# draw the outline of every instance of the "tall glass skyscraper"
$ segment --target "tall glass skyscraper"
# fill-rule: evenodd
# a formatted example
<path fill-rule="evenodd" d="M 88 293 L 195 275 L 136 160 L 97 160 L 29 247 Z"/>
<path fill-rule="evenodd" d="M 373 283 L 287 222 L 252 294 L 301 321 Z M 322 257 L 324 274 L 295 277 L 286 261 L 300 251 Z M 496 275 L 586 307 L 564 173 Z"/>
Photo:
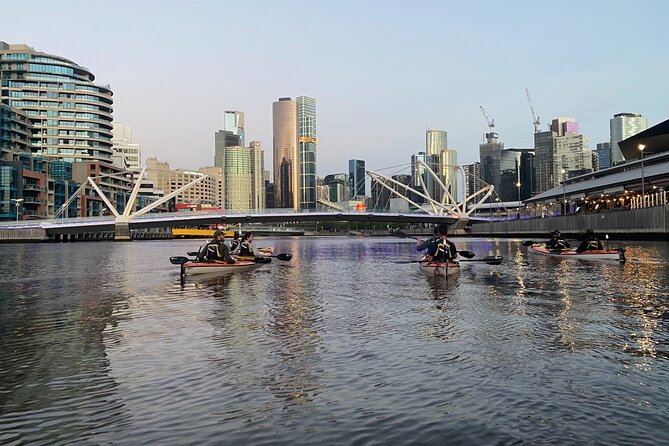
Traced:
<path fill-rule="evenodd" d="M 244 113 L 239 111 L 224 111 L 224 127 L 223 129 L 226 134 L 226 146 L 245 146 L 244 117 Z"/>
<path fill-rule="evenodd" d="M 3 103 L 20 110 L 26 114 L 38 132 L 31 145 L 31 151 L 46 158 L 70 161 L 97 161 L 112 164 L 112 91 L 108 85 L 94 83 L 95 77 L 91 71 L 63 57 L 44 53 L 24 44 L 9 44 L 0 41 L 0 99 Z"/>
<path fill-rule="evenodd" d="M 349 160 L 349 180 L 350 184 L 349 189 L 351 199 L 352 198 L 363 196 L 366 196 L 366 185 L 365 181 L 366 177 L 365 161 L 353 159 L 354 160 Z"/>
<path fill-rule="evenodd" d="M 619 147 L 618 143 L 646 129 L 647 127 L 647 119 L 640 114 L 626 113 L 620 113 L 615 115 L 610 121 L 610 139 L 611 161 L 611 167 L 624 161 L 624 157 Z"/>
<path fill-rule="evenodd" d="M 288 208 L 299 209 L 298 165 L 297 146 L 297 104 L 289 97 L 284 97 L 273 103 L 273 151 L 275 202 L 276 208 Z"/>
<path fill-rule="evenodd" d="M 299 187 L 300 209 L 315 209 L 317 204 L 316 185 L 316 149 L 318 143 L 316 125 L 316 102 L 314 98 L 303 96 L 296 97 L 297 109 L 297 126 L 299 149 Z"/>

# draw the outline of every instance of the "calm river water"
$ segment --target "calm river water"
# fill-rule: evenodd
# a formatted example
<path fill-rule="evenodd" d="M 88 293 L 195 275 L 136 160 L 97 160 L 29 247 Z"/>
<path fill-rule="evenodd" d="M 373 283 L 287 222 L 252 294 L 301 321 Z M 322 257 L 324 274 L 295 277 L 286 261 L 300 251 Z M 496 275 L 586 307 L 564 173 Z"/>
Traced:
<path fill-rule="evenodd" d="M 276 245 L 276 253 L 293 253 L 290 263 L 277 260 L 254 271 L 179 283 L 178 270 L 167 258 L 197 248 L 199 241 L 110 242 L 0 246 L 0 444 L 456 444 L 669 445 L 669 243 L 627 243 L 628 264 L 551 259 L 528 254 L 518 240 L 455 239 L 461 249 L 505 256 L 502 266 L 463 262 L 460 278 L 450 283 L 422 276 L 415 264 L 397 264 L 393 261 L 419 258 L 410 239 L 370 238 L 259 239 L 260 245 Z"/>

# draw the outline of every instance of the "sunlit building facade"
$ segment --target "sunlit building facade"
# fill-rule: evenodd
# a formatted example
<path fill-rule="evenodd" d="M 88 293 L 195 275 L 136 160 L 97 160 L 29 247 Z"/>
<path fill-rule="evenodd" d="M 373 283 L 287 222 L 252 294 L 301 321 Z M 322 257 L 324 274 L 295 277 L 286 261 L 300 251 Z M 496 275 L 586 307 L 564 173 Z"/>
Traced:
<path fill-rule="evenodd" d="M 109 86 L 95 83 L 95 77 L 91 71 L 63 57 L 40 52 L 24 44 L 9 44 L 0 41 L 0 98 L 2 102 L 20 110 L 27 115 L 37 132 L 31 144 L 31 151 L 47 159 L 59 159 L 71 162 L 99 161 L 112 164 L 112 92 Z"/>
<path fill-rule="evenodd" d="M 300 203 L 299 196 L 298 176 L 299 168 L 297 132 L 297 103 L 288 97 L 284 97 L 273 103 L 273 162 L 275 197 L 275 207 L 280 208 L 292 208 L 298 211 Z"/>
<path fill-rule="evenodd" d="M 316 125 L 316 102 L 314 98 L 303 96 L 296 97 L 297 109 L 298 152 L 299 154 L 299 187 L 300 209 L 315 209 L 317 200 L 316 191 L 316 149 L 318 143 Z"/>

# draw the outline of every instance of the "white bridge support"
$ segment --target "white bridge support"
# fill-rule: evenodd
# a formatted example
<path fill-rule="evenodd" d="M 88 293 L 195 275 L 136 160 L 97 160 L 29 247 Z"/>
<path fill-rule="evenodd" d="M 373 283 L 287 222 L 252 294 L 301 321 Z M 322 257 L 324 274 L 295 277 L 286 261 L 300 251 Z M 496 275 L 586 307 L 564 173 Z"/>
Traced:
<path fill-rule="evenodd" d="M 150 211 L 163 204 L 188 189 L 192 187 L 208 176 L 204 174 L 187 184 L 143 208 L 137 211 L 131 212 L 135 206 L 142 180 L 146 172 L 146 166 L 137 176 L 132 192 L 122 214 L 118 212 L 116 208 L 100 188 L 95 180 L 96 178 L 125 176 L 129 174 L 133 175 L 136 173 L 131 171 L 125 171 L 107 175 L 102 175 L 98 177 L 88 177 L 86 181 L 59 209 L 48 221 L 54 221 L 61 216 L 73 200 L 77 198 L 87 185 L 92 187 L 98 194 L 115 218 L 115 235 L 114 239 L 121 241 L 131 240 L 130 224 L 133 219 Z"/>
<path fill-rule="evenodd" d="M 418 208 L 423 210 L 432 215 L 448 215 L 462 220 L 466 223 L 471 213 L 477 209 L 480 203 L 482 203 L 494 193 L 494 186 L 488 185 L 467 196 L 466 179 L 466 172 L 460 165 L 451 167 L 462 178 L 463 192 L 463 200 L 458 202 L 449 189 L 444 184 L 441 178 L 422 160 L 416 161 L 432 178 L 442 193 L 442 200 L 438 201 L 431 197 L 422 175 L 417 178 L 424 191 L 420 191 L 386 176 L 373 171 L 367 171 L 367 175 L 374 179 L 383 187 L 399 198 Z M 415 202 L 408 197 L 409 193 L 424 199 L 429 207 Z M 473 199 L 483 194 L 478 203 L 469 206 Z"/>

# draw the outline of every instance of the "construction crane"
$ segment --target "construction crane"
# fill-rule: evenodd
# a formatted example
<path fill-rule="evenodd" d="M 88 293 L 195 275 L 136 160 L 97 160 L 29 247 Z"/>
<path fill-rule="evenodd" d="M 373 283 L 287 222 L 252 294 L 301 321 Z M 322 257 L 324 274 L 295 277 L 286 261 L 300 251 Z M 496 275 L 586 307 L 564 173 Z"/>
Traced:
<path fill-rule="evenodd" d="M 495 126 L 494 120 L 485 110 L 483 106 L 480 106 L 480 109 L 484 116 L 487 122 L 488 126 L 489 132 L 485 134 L 485 137 L 488 142 L 494 142 L 498 136 L 499 135 L 495 132 L 493 130 Z"/>
<path fill-rule="evenodd" d="M 494 126 L 495 128 L 494 119 L 491 118 L 489 114 L 487 114 L 483 106 L 480 106 L 480 109 L 484 116 L 486 120 L 488 125 L 489 131 L 490 132 L 492 133 Z"/>
<path fill-rule="evenodd" d="M 529 92 L 529 91 L 526 87 L 526 94 L 530 109 L 532 116 L 534 129 L 534 133 L 538 133 L 539 132 L 540 122 L 540 117 L 537 115 L 532 102 Z"/>

